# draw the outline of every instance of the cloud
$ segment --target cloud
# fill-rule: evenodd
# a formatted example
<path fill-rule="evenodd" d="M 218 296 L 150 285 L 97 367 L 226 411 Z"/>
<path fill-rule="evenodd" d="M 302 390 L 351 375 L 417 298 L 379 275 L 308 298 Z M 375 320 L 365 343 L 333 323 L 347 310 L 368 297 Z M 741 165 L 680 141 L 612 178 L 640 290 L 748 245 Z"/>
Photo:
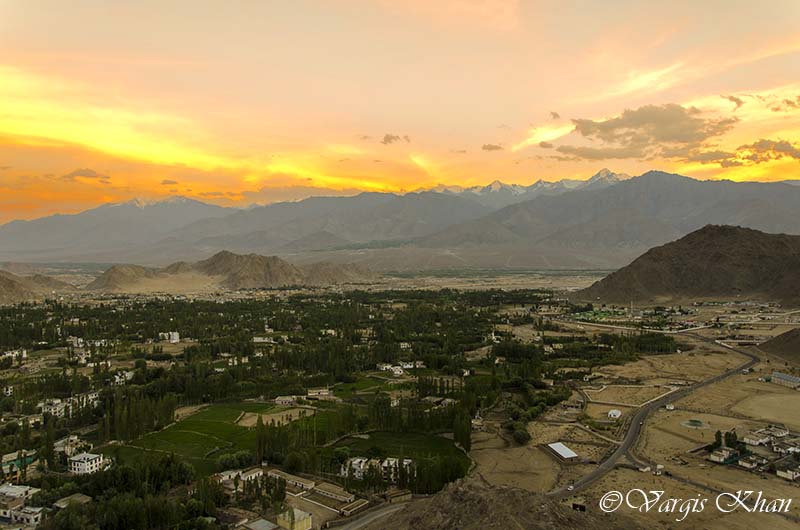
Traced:
<path fill-rule="evenodd" d="M 770 107 L 773 112 L 786 112 L 795 110 L 800 108 L 800 96 L 797 96 L 797 98 L 793 100 L 793 99 L 786 98 Z"/>
<path fill-rule="evenodd" d="M 161 181 L 161 185 L 167 186 L 180 184 L 177 181 L 169 179 L 165 179 Z"/>
<path fill-rule="evenodd" d="M 498 144 L 485 144 L 482 146 L 482 150 L 487 151 L 494 151 L 503 150 L 502 146 Z"/>
<path fill-rule="evenodd" d="M 0 170 L 5 171 L 13 168 L 11 167 L 13 166 L 0 166 Z"/>
<path fill-rule="evenodd" d="M 735 167 L 747 165 L 755 165 L 785 158 L 800 160 L 800 144 L 784 140 L 761 139 L 753 143 L 741 145 L 734 152 L 714 151 L 697 152 L 687 157 L 687 161 L 696 161 L 702 163 L 718 163 L 722 167 Z"/>
<path fill-rule="evenodd" d="M 730 95 L 721 95 L 720 97 L 729 101 L 735 104 L 735 109 L 733 110 L 738 110 L 744 103 L 743 99 L 736 96 Z"/>
<path fill-rule="evenodd" d="M 549 142 L 543 141 L 542 141 L 538 143 L 539 147 L 546 149 L 550 149 L 553 148 L 553 144 Z"/>
<path fill-rule="evenodd" d="M 111 177 L 105 174 L 101 174 L 90 168 L 80 168 L 61 176 L 61 179 L 67 181 L 75 181 L 79 178 L 95 179 L 107 184 Z"/>
<path fill-rule="evenodd" d="M 602 147 L 598 148 L 594 147 L 562 145 L 555 149 L 556 151 L 565 155 L 569 155 L 569 160 L 583 159 L 588 160 L 618 159 L 633 158 L 641 158 L 647 155 L 645 150 L 639 147 Z M 563 161 L 563 158 L 558 159 Z"/>
<path fill-rule="evenodd" d="M 467 152 L 467 150 L 465 149 L 461 149 L 457 150 L 452 150 L 451 152 L 455 154 L 466 154 Z"/>
<path fill-rule="evenodd" d="M 407 135 L 401 135 L 403 136 L 388 133 L 386 133 L 381 141 L 382 144 L 387 145 L 403 140 L 407 143 L 410 143 L 410 137 Z"/>
<path fill-rule="evenodd" d="M 560 119 L 560 115 L 559 113 L 554 111 L 550 111 L 551 119 L 556 120 Z"/>
<path fill-rule="evenodd" d="M 593 142 L 600 142 L 600 146 L 579 147 L 561 146 L 558 151 L 581 158 L 596 160 L 604 156 L 614 158 L 681 157 L 703 147 L 706 142 L 731 130 L 738 121 L 738 118 L 706 118 L 700 110 L 695 107 L 686 107 L 676 104 L 647 105 L 634 109 L 627 109 L 619 116 L 605 120 L 578 119 L 572 120 L 578 134 Z"/>
<path fill-rule="evenodd" d="M 695 152 L 687 155 L 686 160 L 692 162 L 708 163 L 717 162 L 735 157 L 735 153 L 728 152 L 726 151 L 714 150 L 712 151 L 705 151 Z"/>

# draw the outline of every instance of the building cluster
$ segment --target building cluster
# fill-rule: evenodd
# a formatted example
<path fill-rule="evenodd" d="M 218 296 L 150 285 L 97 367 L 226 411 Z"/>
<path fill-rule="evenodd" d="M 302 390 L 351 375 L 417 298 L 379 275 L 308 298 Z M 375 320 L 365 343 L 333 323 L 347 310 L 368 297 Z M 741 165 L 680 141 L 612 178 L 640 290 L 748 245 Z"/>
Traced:
<path fill-rule="evenodd" d="M 96 408 L 100 403 L 99 392 L 94 391 L 84 393 L 75 395 L 65 399 L 55 398 L 46 399 L 38 403 L 37 408 L 44 414 L 48 414 L 57 418 L 71 417 L 80 410 L 86 408 Z"/>
<path fill-rule="evenodd" d="M 159 332 L 159 340 L 168 342 L 172 344 L 176 344 L 180 342 L 180 336 L 179 332 L 175 331 L 169 331 L 165 332 Z"/>
<path fill-rule="evenodd" d="M 211 478 L 220 483 L 229 495 L 244 489 L 245 484 L 259 480 L 263 477 L 284 481 L 288 496 L 300 497 L 338 512 L 345 517 L 349 516 L 369 506 L 369 501 L 360 498 L 338 485 L 327 482 L 319 482 L 315 480 L 294 475 L 275 468 L 266 469 L 259 466 L 255 466 L 245 469 L 232 469 L 215 474 Z M 284 512 L 279 514 L 275 523 L 262 519 L 257 521 L 242 522 L 235 527 L 244 529 L 283 528 L 287 530 L 312 528 L 312 515 L 294 508 L 295 513 Z"/>
<path fill-rule="evenodd" d="M 774 468 L 777 476 L 792 481 L 800 479 L 800 436 L 794 436 L 786 427 L 770 425 L 770 426 L 748 432 L 740 439 L 745 445 L 746 449 L 740 445 L 739 449 L 723 445 L 710 453 L 706 459 L 719 464 L 728 465 L 735 464 L 744 469 L 751 471 L 761 471 Z"/>
<path fill-rule="evenodd" d="M 407 458 L 402 460 L 392 457 L 381 460 L 376 458 L 356 457 L 352 457 L 343 463 L 340 470 L 340 475 L 344 477 L 351 477 L 357 480 L 363 480 L 371 468 L 378 471 L 386 482 L 396 483 L 398 480 L 401 465 L 408 475 L 414 474 L 414 464 L 413 460 Z"/>
<path fill-rule="evenodd" d="M 401 361 L 397 364 L 385 363 L 378 363 L 376 367 L 378 371 L 387 372 L 391 372 L 393 376 L 399 377 L 404 375 L 407 370 L 425 368 L 425 361 L 417 360 L 415 361 Z"/>

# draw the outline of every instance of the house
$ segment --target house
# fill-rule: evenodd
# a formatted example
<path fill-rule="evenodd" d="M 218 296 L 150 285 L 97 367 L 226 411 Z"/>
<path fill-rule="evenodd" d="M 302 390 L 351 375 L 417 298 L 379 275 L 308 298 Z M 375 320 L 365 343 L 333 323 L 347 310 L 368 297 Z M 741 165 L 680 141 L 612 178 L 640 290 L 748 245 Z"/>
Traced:
<path fill-rule="evenodd" d="M 159 332 L 159 339 L 163 341 L 167 341 L 170 343 L 175 344 L 180 342 L 180 336 L 179 332 L 175 331 L 171 331 L 167 332 Z"/>
<path fill-rule="evenodd" d="M 76 493 L 60 499 L 53 504 L 53 508 L 58 510 L 67 508 L 69 505 L 74 504 L 81 505 L 86 504 L 92 501 L 92 498 L 88 496 L 81 493 Z"/>
<path fill-rule="evenodd" d="M 397 482 L 400 466 L 400 459 L 391 457 L 383 460 L 381 464 L 381 468 L 384 479 L 389 482 Z M 412 471 L 413 461 L 410 459 L 403 459 L 403 468 L 410 474 Z"/>
<path fill-rule="evenodd" d="M 377 370 L 382 371 L 391 371 L 392 367 L 392 365 L 388 363 L 378 363 L 376 366 Z"/>
<path fill-rule="evenodd" d="M 800 465 L 793 461 L 787 463 L 776 465 L 776 475 L 787 480 L 794 481 L 800 478 Z"/>
<path fill-rule="evenodd" d="M 309 388 L 307 391 L 307 397 L 322 397 L 330 395 L 330 389 L 326 387 L 321 388 Z"/>
<path fill-rule="evenodd" d="M 18 523 L 24 525 L 33 527 L 38 526 L 42 519 L 44 508 L 40 507 L 23 506 L 23 507 L 18 508 L 11 511 L 11 519 L 12 523 Z"/>
<path fill-rule="evenodd" d="M 102 454 L 96 454 L 84 452 L 69 458 L 69 468 L 72 473 L 81 475 L 84 474 L 91 474 L 99 471 L 104 468 L 104 458 Z"/>
<path fill-rule="evenodd" d="M 275 398 L 274 402 L 278 405 L 292 405 L 296 404 L 298 397 L 291 395 L 286 396 L 279 396 Z"/>
<path fill-rule="evenodd" d="M 314 481 L 302 478 L 277 469 L 271 469 L 267 472 L 267 476 L 271 478 L 280 479 L 284 480 L 286 484 L 295 488 L 303 490 L 311 490 L 315 485 Z"/>
<path fill-rule="evenodd" d="M 20 508 L 23 507 L 25 499 L 4 494 L 0 496 L 0 518 L 5 519 L 11 519 L 11 512 Z"/>
<path fill-rule="evenodd" d="M 286 530 L 311 530 L 312 526 L 312 516 L 310 513 L 292 507 L 278 515 L 277 522 L 280 527 Z"/>
<path fill-rule="evenodd" d="M 609 410 L 607 415 L 609 419 L 614 420 L 618 419 L 622 416 L 622 412 L 618 409 L 612 409 L 610 410 Z"/>
<path fill-rule="evenodd" d="M 755 431 L 751 431 L 744 435 L 742 440 L 746 445 L 757 446 L 767 445 L 771 440 L 772 442 L 772 437 L 766 433 L 764 429 L 760 429 Z"/>
<path fill-rule="evenodd" d="M 40 489 L 29 486 L 6 483 L 0 486 L 0 496 L 6 496 L 16 498 L 20 498 L 24 500 L 29 498 L 40 491 Z"/>
<path fill-rule="evenodd" d="M 55 398 L 53 399 L 48 399 L 39 403 L 39 407 L 41 408 L 42 414 L 48 414 L 57 417 L 62 418 L 67 415 L 67 404 L 60 399 Z"/>
<path fill-rule="evenodd" d="M 739 466 L 749 470 L 755 469 L 759 467 L 768 463 L 768 461 L 766 458 L 755 455 L 749 455 L 739 459 L 738 464 Z"/>
<path fill-rule="evenodd" d="M 398 377 L 404 375 L 404 371 L 402 367 L 400 366 L 392 366 L 390 370 L 391 371 L 393 376 Z"/>
<path fill-rule="evenodd" d="M 81 440 L 78 435 L 70 435 L 54 442 L 53 446 L 55 453 L 64 453 L 68 457 L 74 456 L 81 447 L 87 446 L 91 447 L 91 445 Z"/>
<path fill-rule="evenodd" d="M 385 495 L 386 499 L 389 504 L 392 504 L 409 501 L 412 499 L 412 492 L 407 489 L 390 489 Z"/>
<path fill-rule="evenodd" d="M 354 457 L 348 459 L 342 466 L 340 472 L 340 476 L 348 476 L 348 475 L 357 480 L 363 480 L 367 467 L 368 459 L 363 457 Z"/>
<path fill-rule="evenodd" d="M 315 492 L 326 497 L 342 502 L 349 503 L 354 501 L 356 496 L 343 488 L 337 485 L 325 482 L 323 482 L 316 485 L 313 490 Z"/>
<path fill-rule="evenodd" d="M 11 385 L 3 387 L 3 392 L 4 396 L 8 397 L 13 396 L 14 387 Z"/>
<path fill-rule="evenodd" d="M 709 461 L 721 464 L 729 464 L 737 460 L 739 455 L 738 451 L 732 448 L 726 447 L 720 447 L 709 454 L 707 458 Z"/>
<path fill-rule="evenodd" d="M 124 371 L 118 372 L 114 374 L 114 385 L 119 386 L 125 385 L 129 381 L 133 379 L 135 372 L 131 370 L 127 370 L 129 371 Z"/>

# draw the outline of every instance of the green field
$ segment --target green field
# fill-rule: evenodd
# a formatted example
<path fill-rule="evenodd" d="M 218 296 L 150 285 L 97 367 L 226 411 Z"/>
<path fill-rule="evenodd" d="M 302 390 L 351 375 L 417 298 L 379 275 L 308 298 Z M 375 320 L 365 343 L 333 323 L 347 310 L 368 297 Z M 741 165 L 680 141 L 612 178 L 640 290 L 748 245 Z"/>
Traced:
<path fill-rule="evenodd" d="M 125 461 L 144 457 L 151 452 L 159 452 L 174 453 L 193 465 L 199 474 L 204 475 L 214 472 L 217 458 L 223 454 L 244 450 L 253 450 L 255 443 L 255 431 L 235 424 L 236 420 L 245 412 L 266 413 L 278 410 L 273 404 L 247 402 L 245 403 L 222 403 L 212 405 L 158 432 L 148 434 L 124 446 L 107 446 L 101 451 L 112 457 L 118 455 Z"/>
<path fill-rule="evenodd" d="M 407 458 L 418 459 L 447 455 L 454 456 L 464 461 L 465 465 L 470 464 L 467 456 L 455 446 L 452 440 L 437 435 L 403 432 L 374 432 L 369 434 L 369 439 L 351 437 L 343 440 L 336 444 L 336 447 L 349 446 L 353 455 L 367 455 L 371 448 L 380 447 L 387 457 L 398 457 L 402 455 Z"/>

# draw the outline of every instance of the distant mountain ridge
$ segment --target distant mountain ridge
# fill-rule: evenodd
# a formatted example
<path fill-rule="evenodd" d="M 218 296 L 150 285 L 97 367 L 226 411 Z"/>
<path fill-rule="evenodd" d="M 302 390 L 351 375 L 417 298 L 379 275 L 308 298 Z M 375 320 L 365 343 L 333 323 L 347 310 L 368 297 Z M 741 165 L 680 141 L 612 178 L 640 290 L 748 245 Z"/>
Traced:
<path fill-rule="evenodd" d="M 741 299 L 751 298 L 773 300 L 795 306 L 800 304 L 800 235 L 770 234 L 747 228 L 728 226 L 708 225 L 673 242 L 651 249 L 628 265 L 574 295 L 576 299 L 619 303 L 638 302 L 661 302 L 665 301 L 708 298 Z"/>
<path fill-rule="evenodd" d="M 340 265 L 328 263 L 319 263 L 303 266 L 296 266 L 275 256 L 265 256 L 254 254 L 241 255 L 226 251 L 221 251 L 207 259 L 193 263 L 177 262 L 161 269 L 136 265 L 114 265 L 87 286 L 87 290 L 110 292 L 128 292 L 167 291 L 178 292 L 216 288 L 223 289 L 273 288 L 292 286 L 324 286 L 365 281 L 376 277 L 371 271 L 358 265 Z"/>
<path fill-rule="evenodd" d="M 446 186 L 403 194 L 367 192 L 347 197 L 317 197 L 242 209 L 225 209 L 182 198 L 156 203 L 138 201 L 102 207 L 71 216 L 59 216 L 0 226 L 0 260 L 37 262 L 132 263 L 161 267 L 176 261 L 198 261 L 223 249 L 242 254 L 276 255 L 298 265 L 323 261 L 361 264 L 375 270 L 412 270 L 453 268 L 564 269 L 611 269 L 621 267 L 646 250 L 681 237 L 708 224 L 745 226 L 772 233 L 800 234 L 800 186 L 784 182 L 766 183 L 699 180 L 654 170 L 633 178 L 604 169 L 585 181 L 536 182 L 528 186 L 505 184 L 499 181 L 466 189 Z"/>

